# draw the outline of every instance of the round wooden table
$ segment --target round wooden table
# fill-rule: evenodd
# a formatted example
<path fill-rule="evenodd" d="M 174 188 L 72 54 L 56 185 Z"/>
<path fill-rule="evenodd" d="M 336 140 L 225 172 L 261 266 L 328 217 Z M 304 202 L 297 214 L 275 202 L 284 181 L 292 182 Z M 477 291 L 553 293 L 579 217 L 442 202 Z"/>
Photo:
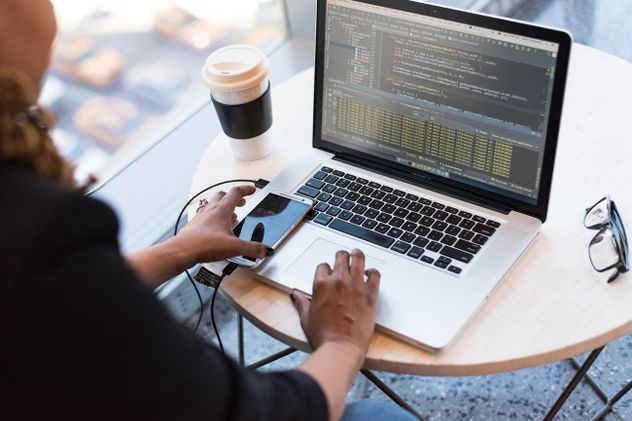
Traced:
<path fill-rule="evenodd" d="M 409 374 L 440 376 L 458 376 L 496 373 L 554 362 L 597 348 L 632 331 L 632 277 L 628 272 L 609 285 L 605 276 L 594 271 L 588 260 L 587 245 L 596 232 L 586 230 L 582 224 L 585 209 L 607 193 L 615 200 L 625 222 L 632 223 L 632 64 L 594 49 L 576 44 L 573 49 L 548 217 L 537 240 L 521 258 L 455 343 L 440 353 L 430 353 L 379 332 L 375 333 L 364 368 Z M 192 194 L 215 182 L 236 178 L 272 179 L 288 165 L 311 148 L 313 88 L 313 68 L 297 75 L 272 89 L 276 148 L 267 158 L 253 162 L 235 161 L 223 134 L 212 141 L 198 166 L 191 188 Z M 253 279 L 247 271 L 239 269 L 222 283 L 221 290 L 243 316 L 266 333 L 297 349 L 309 350 L 296 313 L 287 294 Z"/>

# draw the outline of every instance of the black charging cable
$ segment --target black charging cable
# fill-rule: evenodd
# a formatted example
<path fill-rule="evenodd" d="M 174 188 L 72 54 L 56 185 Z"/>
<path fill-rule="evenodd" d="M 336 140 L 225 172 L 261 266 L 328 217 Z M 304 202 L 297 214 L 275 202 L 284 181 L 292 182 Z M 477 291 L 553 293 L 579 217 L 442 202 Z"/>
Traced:
<path fill-rule="evenodd" d="M 224 354 L 224 347 L 215 321 L 214 312 L 214 307 L 217 291 L 223 279 L 231 274 L 236 269 L 237 265 L 233 263 L 229 263 L 222 271 L 222 274 L 219 276 L 206 271 L 206 275 L 198 273 L 196 277 L 199 280 L 205 285 L 214 289 L 211 301 L 211 321 L 221 350 Z M 188 200 L 181 210 L 176 221 L 174 229 L 174 238 L 177 234 L 181 220 L 186 210 L 190 205 L 194 201 L 201 195 L 212 189 L 223 185 L 235 183 L 253 183 L 257 189 L 265 187 L 269 182 L 263 179 L 254 180 L 248 179 L 234 179 L 220 182 L 207 187 L 197 193 Z M 196 333 L 201 323 L 205 307 L 204 303 L 196 283 L 193 277 L 190 273 L 188 269 L 185 269 L 185 273 L 194 289 L 200 304 L 200 310 L 197 322 L 194 329 Z"/>

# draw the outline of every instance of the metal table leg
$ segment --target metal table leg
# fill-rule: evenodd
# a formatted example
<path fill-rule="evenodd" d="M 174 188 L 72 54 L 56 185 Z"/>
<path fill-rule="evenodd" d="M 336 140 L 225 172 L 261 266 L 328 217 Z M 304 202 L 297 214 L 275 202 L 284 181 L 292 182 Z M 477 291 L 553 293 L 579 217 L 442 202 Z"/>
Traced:
<path fill-rule="evenodd" d="M 406 403 L 404 399 L 395 392 L 379 379 L 374 373 L 367 369 L 362 369 L 361 373 L 385 394 L 398 405 L 412 414 L 420 420 L 423 421 L 423 417 L 417 412 L 408 404 Z"/>
<path fill-rule="evenodd" d="M 592 351 L 586 360 L 566 387 L 562 392 L 555 403 L 543 419 L 545 421 L 551 421 L 559 411 L 594 362 L 605 346 L 603 346 Z"/>
<path fill-rule="evenodd" d="M 245 360 L 244 343 L 243 320 L 242 315 L 238 313 L 238 360 L 241 367 L 245 367 Z"/>
<path fill-rule="evenodd" d="M 612 398 L 607 401 L 605 406 L 592 418 L 592 421 L 600 420 L 606 415 L 612 411 L 614 405 L 624 396 L 632 389 L 632 379 L 616 394 Z"/>

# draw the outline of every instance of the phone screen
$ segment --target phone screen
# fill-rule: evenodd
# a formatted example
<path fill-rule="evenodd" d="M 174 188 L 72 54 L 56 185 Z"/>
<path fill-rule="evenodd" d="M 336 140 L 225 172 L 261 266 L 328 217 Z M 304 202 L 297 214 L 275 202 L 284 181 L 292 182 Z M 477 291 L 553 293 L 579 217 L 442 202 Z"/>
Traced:
<path fill-rule="evenodd" d="M 239 224 L 234 230 L 235 234 L 242 239 L 249 241 L 254 241 L 261 242 L 269 246 L 274 247 L 296 222 L 302 218 L 310 206 L 308 203 L 301 202 L 290 198 L 271 193 L 264 198 Z M 254 259 L 244 256 L 247 260 L 256 261 Z"/>

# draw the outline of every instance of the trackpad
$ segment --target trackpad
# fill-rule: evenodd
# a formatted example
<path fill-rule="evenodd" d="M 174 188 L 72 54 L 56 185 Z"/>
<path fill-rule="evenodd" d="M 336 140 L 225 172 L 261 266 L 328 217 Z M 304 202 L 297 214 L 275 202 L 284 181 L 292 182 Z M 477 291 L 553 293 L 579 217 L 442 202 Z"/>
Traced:
<path fill-rule="evenodd" d="M 309 280 L 310 284 L 310 288 L 304 292 L 311 294 L 311 281 L 313 280 L 316 267 L 321 263 L 326 262 L 333 268 L 335 260 L 335 253 L 340 250 L 352 251 L 347 247 L 328 241 L 322 238 L 318 238 L 285 270 L 286 274 L 297 280 L 304 281 Z M 371 256 L 365 253 L 365 269 L 373 268 L 383 272 L 387 265 L 387 263 Z"/>

